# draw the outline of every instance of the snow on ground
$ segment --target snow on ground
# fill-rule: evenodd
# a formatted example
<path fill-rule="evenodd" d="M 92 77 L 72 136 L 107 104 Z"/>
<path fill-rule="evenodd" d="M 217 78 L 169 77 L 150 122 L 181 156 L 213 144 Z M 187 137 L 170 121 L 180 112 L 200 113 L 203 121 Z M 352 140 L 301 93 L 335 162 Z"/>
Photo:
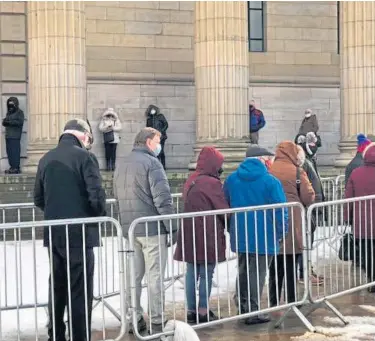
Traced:
<path fill-rule="evenodd" d="M 4 307 L 47 302 L 48 291 L 49 262 L 47 249 L 42 247 L 42 241 L 37 241 L 34 246 L 31 241 L 23 241 L 19 243 L 10 242 L 0 243 L 0 280 L 1 290 L 0 301 L 2 309 L 0 315 L 1 339 L 16 339 L 18 326 L 23 336 L 34 336 L 36 329 L 41 336 L 46 334 L 47 315 L 44 308 L 36 308 L 4 311 Z M 96 259 L 94 281 L 94 295 L 100 299 L 100 294 L 119 291 L 119 281 L 117 239 L 109 237 L 104 240 L 103 248 L 95 249 L 95 255 Z M 219 265 L 214 274 L 214 281 L 217 286 L 212 289 L 212 296 L 217 296 L 234 291 L 237 272 L 236 261 L 232 260 Z M 313 262 L 327 260 L 337 257 L 337 241 L 333 242 L 334 230 L 327 232 L 327 228 L 317 228 L 317 240 L 322 236 L 331 236 L 331 241 L 324 241 L 316 243 L 318 252 L 313 253 Z M 102 330 L 104 324 L 106 328 L 119 327 L 119 321 L 100 303 L 93 311 L 92 326 L 94 330 Z M 185 297 L 183 284 L 179 281 L 174 282 L 166 281 L 170 286 L 166 291 L 166 302 L 184 302 Z M 173 261 L 172 249 L 170 250 L 166 273 L 166 278 L 185 273 L 184 265 Z M 119 312 L 120 306 L 120 297 L 117 295 L 105 300 Z M 146 289 L 142 296 L 142 305 L 146 310 L 148 301 Z M 228 244 L 227 250 L 230 257 L 229 248 Z"/>

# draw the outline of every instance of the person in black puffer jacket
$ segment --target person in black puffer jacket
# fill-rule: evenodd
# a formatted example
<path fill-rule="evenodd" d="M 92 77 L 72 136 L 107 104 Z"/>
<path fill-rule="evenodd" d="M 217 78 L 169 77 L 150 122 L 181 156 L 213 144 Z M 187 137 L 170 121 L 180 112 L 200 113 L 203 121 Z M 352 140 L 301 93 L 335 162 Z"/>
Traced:
<path fill-rule="evenodd" d="M 160 114 L 160 110 L 157 106 L 153 105 L 149 105 L 149 106 L 146 111 L 146 115 L 147 119 L 146 123 L 146 127 L 150 127 L 155 129 L 159 131 L 161 134 L 160 145 L 161 143 L 161 151 L 159 155 L 158 156 L 159 161 L 162 163 L 164 170 L 166 170 L 166 166 L 164 149 L 166 138 L 167 140 L 167 135 L 168 123 L 165 117 L 161 112 Z"/>
<path fill-rule="evenodd" d="M 19 174 L 20 172 L 21 142 L 22 132 L 24 121 L 24 115 L 23 111 L 19 107 L 19 102 L 17 97 L 10 97 L 7 101 L 7 112 L 6 116 L 3 120 L 2 124 L 5 128 L 5 132 L 6 150 L 10 167 L 10 169 L 5 171 L 6 174 Z"/>

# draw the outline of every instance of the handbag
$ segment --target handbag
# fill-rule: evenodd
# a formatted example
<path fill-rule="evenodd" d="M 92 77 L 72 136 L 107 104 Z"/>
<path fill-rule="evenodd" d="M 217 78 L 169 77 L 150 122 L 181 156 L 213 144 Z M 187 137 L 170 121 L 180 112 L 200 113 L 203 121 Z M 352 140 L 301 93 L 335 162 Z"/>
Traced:
<path fill-rule="evenodd" d="M 338 256 L 340 260 L 345 261 L 354 261 L 359 263 L 360 257 L 360 251 L 357 243 L 352 233 L 350 232 L 346 232 L 341 239 L 340 247 L 338 252 Z"/>
<path fill-rule="evenodd" d="M 110 143 L 114 141 L 114 132 L 112 129 L 111 131 L 103 133 L 104 144 L 105 143 Z"/>

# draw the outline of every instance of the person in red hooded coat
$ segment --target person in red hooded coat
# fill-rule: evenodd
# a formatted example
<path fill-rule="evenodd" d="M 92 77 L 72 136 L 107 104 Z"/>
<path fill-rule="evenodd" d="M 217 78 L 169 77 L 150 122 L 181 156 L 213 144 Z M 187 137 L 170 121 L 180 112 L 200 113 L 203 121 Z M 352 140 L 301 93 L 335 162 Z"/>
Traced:
<path fill-rule="evenodd" d="M 187 315 L 188 323 L 202 323 L 217 319 L 214 313 L 207 308 L 211 290 L 213 273 L 217 263 L 225 261 L 226 242 L 225 237 L 225 215 L 215 215 L 206 217 L 186 218 L 181 223 L 177 239 L 177 246 L 174 256 L 175 260 L 188 263 L 185 282 L 187 305 L 188 310 Z M 230 208 L 224 196 L 223 188 L 220 178 L 224 157 L 215 147 L 203 147 L 198 158 L 196 171 L 190 175 L 185 184 L 183 192 L 184 212 L 195 212 Z M 199 278 L 199 302 L 196 302 L 196 285 Z"/>
<path fill-rule="evenodd" d="M 344 221 L 352 225 L 354 237 L 361 256 L 361 266 L 365 271 L 369 282 L 375 281 L 375 199 L 371 200 L 367 200 L 359 201 L 344 205 Z M 348 180 L 345 190 L 345 198 L 350 198 L 375 195 L 375 143 L 370 143 L 365 149 L 363 153 L 364 161 L 364 165 L 353 170 Z M 369 288 L 369 292 L 375 292 L 375 286 Z"/>

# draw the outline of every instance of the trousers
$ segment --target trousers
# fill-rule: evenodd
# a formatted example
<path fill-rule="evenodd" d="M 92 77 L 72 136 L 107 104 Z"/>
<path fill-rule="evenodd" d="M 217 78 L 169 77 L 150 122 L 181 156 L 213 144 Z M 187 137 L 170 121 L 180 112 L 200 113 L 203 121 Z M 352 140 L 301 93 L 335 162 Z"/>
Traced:
<path fill-rule="evenodd" d="M 164 169 L 166 169 L 165 153 L 164 150 L 165 143 L 165 139 L 161 139 L 161 143 L 160 141 L 161 147 L 161 151 L 158 156 L 159 161 L 162 163 Z"/>
<path fill-rule="evenodd" d="M 91 341 L 91 319 L 93 296 L 93 284 L 94 268 L 95 262 L 93 249 L 86 249 L 86 274 L 87 278 L 85 289 L 84 269 L 84 261 L 82 249 L 74 248 L 69 249 L 69 268 L 67 261 L 67 252 L 66 248 L 60 248 L 52 247 L 52 253 L 49 251 L 50 262 L 52 256 L 52 269 L 49 280 L 49 289 L 48 306 L 49 320 L 48 331 L 49 341 L 65 341 L 65 337 L 66 327 L 64 321 L 64 313 L 67 308 L 69 325 L 73 326 L 68 328 L 70 337 L 71 335 L 75 341 Z M 70 294 L 69 296 L 68 275 L 68 270 L 70 278 Z M 53 288 L 51 277 L 53 275 Z"/>
<path fill-rule="evenodd" d="M 284 261 L 284 255 L 281 254 L 274 258 L 270 265 L 269 278 L 269 291 L 270 303 L 272 307 L 278 305 L 280 301 L 281 296 L 281 292 L 284 284 L 284 290 L 286 293 L 287 303 L 296 302 L 296 277 L 295 275 L 297 260 L 300 254 L 285 255 L 285 264 Z"/>
<path fill-rule="evenodd" d="M 167 244 L 167 235 L 162 235 L 158 236 L 136 237 L 134 249 L 135 267 L 136 295 L 136 308 L 139 321 L 143 316 L 143 309 L 141 305 L 142 282 L 146 274 L 149 316 L 152 324 L 161 324 L 165 322 L 164 309 L 165 304 L 164 285 L 164 277 L 168 251 Z"/>
<path fill-rule="evenodd" d="M 104 144 L 105 148 L 105 156 L 106 160 L 107 168 L 115 168 L 116 161 L 116 157 L 117 143 L 106 143 Z"/>
<path fill-rule="evenodd" d="M 21 150 L 20 139 L 12 138 L 6 138 L 6 150 L 8 158 L 9 165 L 11 169 L 20 169 L 20 160 L 21 154 L 20 156 Z"/>
<path fill-rule="evenodd" d="M 267 264 L 269 265 L 273 257 L 268 255 L 258 255 L 258 259 L 255 254 L 238 253 L 238 277 L 236 287 L 236 293 L 234 298 L 237 303 L 240 315 L 242 314 L 259 310 L 260 304 L 260 300 L 263 290 L 266 276 L 268 268 L 267 269 Z M 239 290 L 239 296 L 237 293 Z"/>

